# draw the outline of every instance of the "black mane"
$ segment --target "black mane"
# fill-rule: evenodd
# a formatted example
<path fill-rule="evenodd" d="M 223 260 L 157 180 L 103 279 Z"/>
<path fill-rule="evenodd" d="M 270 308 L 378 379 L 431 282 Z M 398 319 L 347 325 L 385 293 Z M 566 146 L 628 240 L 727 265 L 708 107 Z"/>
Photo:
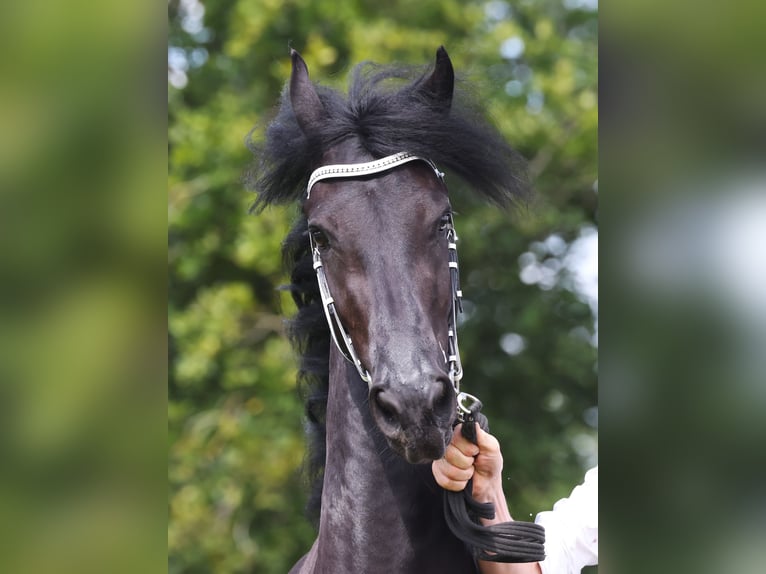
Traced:
<path fill-rule="evenodd" d="M 246 184 L 258 194 L 252 209 L 258 211 L 269 205 L 303 201 L 310 172 L 319 166 L 323 152 L 342 141 L 353 139 L 373 157 L 378 158 L 405 151 L 429 158 L 441 169 L 458 176 L 480 196 L 501 206 L 507 206 L 528 197 L 525 161 L 504 140 L 458 83 L 450 109 L 446 110 L 423 97 L 418 89 L 431 71 L 418 68 L 363 63 L 353 70 L 347 96 L 322 86 L 315 87 L 327 114 L 327 120 L 308 137 L 301 131 L 292 108 L 287 86 L 283 91 L 278 113 L 267 129 L 265 141 L 261 144 L 248 137 L 248 145 L 257 159 L 246 175 Z M 298 375 L 299 384 L 306 393 L 307 432 L 309 436 L 308 467 L 313 486 L 308 508 L 310 517 L 318 518 L 325 453 L 325 413 L 328 389 L 328 362 L 330 338 L 322 309 L 308 245 L 306 218 L 301 215 L 283 243 L 283 258 L 291 273 L 290 290 L 298 308 L 288 327 L 289 338 L 301 357 Z"/>
<path fill-rule="evenodd" d="M 266 141 L 260 146 L 250 138 L 248 144 L 258 160 L 247 176 L 247 183 L 259 193 L 253 208 L 301 200 L 311 171 L 319 166 L 323 152 L 343 140 L 354 139 L 372 156 L 378 158 L 404 151 L 430 158 L 439 168 L 455 173 L 478 194 L 502 206 L 526 197 L 528 189 L 524 159 L 507 144 L 500 133 L 487 121 L 479 107 L 472 102 L 467 92 L 456 86 L 455 97 L 448 112 L 422 97 L 417 88 L 427 76 L 421 68 L 394 66 L 384 67 L 364 62 L 353 70 L 347 97 L 326 87 L 315 86 L 327 114 L 327 121 L 308 138 L 301 130 L 293 112 L 287 87 L 283 92 L 278 113 L 266 131 Z"/>

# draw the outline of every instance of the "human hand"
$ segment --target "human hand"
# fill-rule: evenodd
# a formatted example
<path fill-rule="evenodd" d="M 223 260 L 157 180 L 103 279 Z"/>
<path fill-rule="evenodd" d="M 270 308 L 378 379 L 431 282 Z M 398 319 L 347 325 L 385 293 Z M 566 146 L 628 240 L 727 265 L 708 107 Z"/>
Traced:
<path fill-rule="evenodd" d="M 452 439 L 446 450 L 444 457 L 432 463 L 432 471 L 438 484 L 447 490 L 460 491 L 465 488 L 469 479 L 473 478 L 473 487 L 472 496 L 479 502 L 497 502 L 498 495 L 502 496 L 502 474 L 503 460 L 498 441 L 494 436 L 484 431 L 477 425 L 476 430 L 478 444 L 474 444 L 461 435 L 461 429 L 462 425 L 458 425 L 454 430 Z"/>

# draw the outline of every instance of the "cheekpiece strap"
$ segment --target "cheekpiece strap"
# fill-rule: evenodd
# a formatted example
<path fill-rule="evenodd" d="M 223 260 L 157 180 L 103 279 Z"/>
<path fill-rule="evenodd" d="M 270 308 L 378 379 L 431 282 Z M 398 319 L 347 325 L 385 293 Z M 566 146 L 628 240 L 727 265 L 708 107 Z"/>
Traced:
<path fill-rule="evenodd" d="M 379 173 L 409 162 L 418 160 L 426 162 L 435 172 L 440 179 L 444 177 L 444 173 L 440 172 L 431 160 L 414 154 L 409 152 L 401 152 L 373 161 L 365 163 L 347 164 L 334 164 L 323 166 L 313 171 L 309 179 L 307 187 L 307 199 L 309 198 L 313 185 L 322 180 L 327 179 L 355 177 L 364 176 Z"/>

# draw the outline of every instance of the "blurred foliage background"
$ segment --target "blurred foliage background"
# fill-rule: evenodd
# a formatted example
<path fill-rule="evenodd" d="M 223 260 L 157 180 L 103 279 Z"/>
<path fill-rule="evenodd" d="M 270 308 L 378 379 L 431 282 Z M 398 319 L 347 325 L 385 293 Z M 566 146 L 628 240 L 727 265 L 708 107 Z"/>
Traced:
<path fill-rule="evenodd" d="M 455 198 L 466 309 L 460 335 L 465 370 L 464 389 L 480 397 L 505 454 L 506 492 L 515 518 L 526 519 L 565 496 L 597 460 L 597 423 L 595 245 L 597 238 L 597 3 L 586 0 L 455 1 L 439 0 L 377 2 L 321 0 L 172 0 L 169 4 L 168 87 L 169 353 L 169 572 L 284 573 L 309 547 L 315 534 L 303 514 L 305 483 L 301 474 L 303 455 L 303 407 L 295 385 L 295 359 L 283 333 L 283 319 L 294 311 L 291 302 L 275 288 L 285 282 L 279 245 L 296 211 L 271 208 L 256 216 L 247 212 L 254 197 L 245 191 L 240 179 L 251 158 L 243 142 L 252 128 L 259 139 L 289 75 L 289 46 L 301 51 L 314 80 L 344 90 L 348 70 L 362 60 L 431 65 L 437 46 L 445 45 L 457 70 L 475 90 L 503 135 L 529 159 L 537 199 L 513 214 L 480 204 L 458 190 Z"/>
<path fill-rule="evenodd" d="M 165 527 L 146 518 L 165 506 L 166 366 L 165 303 L 165 121 L 163 73 L 146 61 L 163 57 L 163 16 L 145 0 L 133 3 L 33 0 L 5 2 L 0 10 L 0 166 L 0 518 L 0 572 L 78 574 L 154 572 L 158 557 L 164 562 Z"/>

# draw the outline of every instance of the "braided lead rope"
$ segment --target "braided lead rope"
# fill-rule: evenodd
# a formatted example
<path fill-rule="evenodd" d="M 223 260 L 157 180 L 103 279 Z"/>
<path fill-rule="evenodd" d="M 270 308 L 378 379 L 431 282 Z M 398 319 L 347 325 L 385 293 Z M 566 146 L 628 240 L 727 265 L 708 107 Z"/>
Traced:
<path fill-rule="evenodd" d="M 313 171 L 309 179 L 307 187 L 307 199 L 309 199 L 313 185 L 322 180 L 326 179 L 356 177 L 374 174 L 389 170 L 402 164 L 417 160 L 426 162 L 436 173 L 441 179 L 445 175 L 438 170 L 432 161 L 409 152 L 400 152 L 371 162 L 351 164 L 334 164 L 323 166 Z"/>
<path fill-rule="evenodd" d="M 481 525 L 480 518 L 491 519 L 495 517 L 495 508 L 493 503 L 479 503 L 472 496 L 472 478 L 462 492 L 445 491 L 444 500 L 444 512 L 447 525 L 454 535 L 469 546 L 477 560 L 511 563 L 538 562 L 545 560 L 545 532 L 542 526 L 534 523 L 519 521 L 504 522 L 488 526 Z M 462 435 L 475 444 L 477 440 L 476 435 L 476 423 L 489 433 L 488 419 L 481 413 L 482 403 L 475 397 L 461 393 L 458 404 L 462 412 Z"/>

